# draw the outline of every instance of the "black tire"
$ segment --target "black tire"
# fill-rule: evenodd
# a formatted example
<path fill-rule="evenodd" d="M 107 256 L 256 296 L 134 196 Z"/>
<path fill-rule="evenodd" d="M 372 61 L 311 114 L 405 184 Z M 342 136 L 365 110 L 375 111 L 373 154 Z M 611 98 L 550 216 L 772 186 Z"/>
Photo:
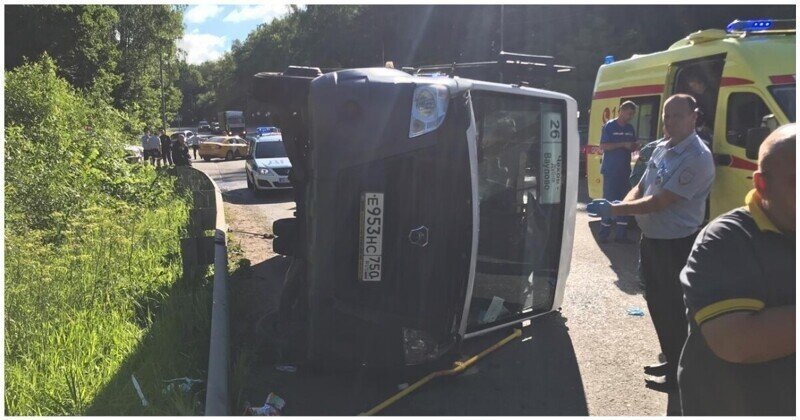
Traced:
<path fill-rule="evenodd" d="M 272 226 L 272 230 L 274 235 L 280 237 L 291 237 L 295 236 L 297 219 L 295 218 L 285 218 L 283 219 L 275 220 Z"/>
<path fill-rule="evenodd" d="M 233 152 L 232 151 L 228 151 L 225 156 L 225 160 L 228 161 L 233 160 L 234 156 Z"/>
<path fill-rule="evenodd" d="M 202 157 L 202 158 L 205 162 L 209 162 L 211 159 L 210 157 L 206 156 Z"/>
<path fill-rule="evenodd" d="M 272 244 L 274 252 L 281 255 L 288 256 L 293 256 L 295 249 L 295 241 L 293 236 L 276 236 L 273 240 Z"/>

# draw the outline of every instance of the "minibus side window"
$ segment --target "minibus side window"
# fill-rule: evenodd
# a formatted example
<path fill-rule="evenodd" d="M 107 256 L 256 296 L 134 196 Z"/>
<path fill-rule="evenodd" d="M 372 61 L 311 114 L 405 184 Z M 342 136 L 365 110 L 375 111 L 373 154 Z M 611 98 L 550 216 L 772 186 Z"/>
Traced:
<path fill-rule="evenodd" d="M 762 123 L 763 117 L 772 113 L 761 97 L 756 94 L 748 92 L 739 92 L 730 94 L 728 99 L 726 123 L 726 138 L 728 143 L 740 147 L 745 147 L 746 137 L 748 129 L 761 127 Z"/>

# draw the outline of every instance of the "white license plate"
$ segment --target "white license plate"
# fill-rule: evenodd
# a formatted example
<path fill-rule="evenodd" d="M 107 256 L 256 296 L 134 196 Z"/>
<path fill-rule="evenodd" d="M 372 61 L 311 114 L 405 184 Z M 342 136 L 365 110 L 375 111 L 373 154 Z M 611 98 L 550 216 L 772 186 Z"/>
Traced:
<path fill-rule="evenodd" d="M 289 176 L 279 176 L 278 181 L 280 183 L 287 183 L 289 182 L 288 177 Z"/>
<path fill-rule="evenodd" d="M 359 261 L 360 279 L 363 281 L 381 281 L 382 267 L 382 239 L 384 224 L 384 193 L 366 192 L 362 194 L 360 214 L 360 244 Z"/>

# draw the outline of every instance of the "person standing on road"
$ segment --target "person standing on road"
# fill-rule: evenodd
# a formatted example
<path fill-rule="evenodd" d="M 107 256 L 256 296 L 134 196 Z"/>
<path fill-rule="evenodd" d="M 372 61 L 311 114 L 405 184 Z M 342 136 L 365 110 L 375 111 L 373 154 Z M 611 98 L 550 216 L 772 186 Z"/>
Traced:
<path fill-rule="evenodd" d="M 637 140 L 634 128 L 630 123 L 637 110 L 637 105 L 631 101 L 627 101 L 620 105 L 619 117 L 609 121 L 603 126 L 600 142 L 600 147 L 603 152 L 601 171 L 603 178 L 603 195 L 605 199 L 611 201 L 622 200 L 630 189 L 629 183 L 631 156 L 631 151 L 635 149 Z M 623 243 L 633 243 L 627 237 L 627 229 L 631 216 L 619 216 L 612 218 L 608 217 L 601 220 L 601 228 L 598 235 L 599 241 L 603 243 L 607 242 L 612 228 L 616 222 L 616 234 L 615 241 Z"/>
<path fill-rule="evenodd" d="M 140 140 L 143 151 L 143 163 L 146 163 L 148 158 L 150 157 L 150 130 L 146 128 L 143 135 L 141 136 Z"/>
<path fill-rule="evenodd" d="M 677 367 L 681 350 L 687 336 L 687 324 L 679 275 L 685 264 L 695 238 L 704 220 L 706 203 L 714 177 L 714 162 L 709 150 L 694 131 L 697 114 L 697 104 L 691 96 L 684 94 L 670 96 L 665 103 L 662 117 L 670 139 L 661 141 L 654 150 L 641 181 L 628 193 L 623 202 L 611 203 L 604 199 L 591 201 L 586 210 L 604 217 L 635 215 L 642 232 L 640 244 L 640 276 L 645 286 L 645 297 L 666 363 L 644 367 L 646 375 L 665 376 L 659 380 L 646 379 L 647 387 L 662 391 L 669 391 L 677 389 Z"/>
<path fill-rule="evenodd" d="M 176 141 L 172 143 L 172 147 L 171 154 L 174 160 L 174 164 L 177 166 L 191 166 L 189 158 L 188 146 L 186 145 L 185 138 L 184 134 L 180 133 L 176 136 Z"/>
<path fill-rule="evenodd" d="M 683 415 L 783 415 L 795 416 L 796 316 L 796 255 L 796 168 L 796 124 L 788 124 L 774 131 L 760 146 L 758 168 L 753 175 L 754 188 L 745 199 L 746 206 L 733 210 L 711 222 L 699 235 L 681 276 L 690 329 L 680 360 L 678 376 Z"/>
<path fill-rule="evenodd" d="M 189 137 L 186 142 L 188 147 L 189 146 L 190 146 L 193 152 L 193 156 L 196 161 L 199 158 L 197 157 L 199 146 L 199 139 L 197 135 L 196 135 Z"/>
<path fill-rule="evenodd" d="M 160 141 L 158 137 L 154 133 L 153 135 L 151 131 L 147 130 L 145 135 L 147 138 L 146 144 L 143 140 L 144 154 L 144 158 L 147 162 L 148 156 L 152 165 L 156 166 L 157 162 L 159 165 L 158 159 L 160 155 L 159 151 L 160 147 Z"/>
<path fill-rule="evenodd" d="M 161 155 L 161 159 L 165 167 L 169 164 L 169 165 L 173 165 L 173 159 L 171 150 L 172 144 L 171 137 L 167 135 L 165 130 L 161 130 L 159 140 L 160 138 Z"/>

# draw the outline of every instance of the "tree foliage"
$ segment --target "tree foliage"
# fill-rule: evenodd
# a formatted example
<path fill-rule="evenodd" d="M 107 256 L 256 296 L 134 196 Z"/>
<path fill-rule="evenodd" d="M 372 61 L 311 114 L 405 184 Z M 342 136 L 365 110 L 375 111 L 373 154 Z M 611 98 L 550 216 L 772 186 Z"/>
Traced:
<path fill-rule="evenodd" d="M 112 8 L 98 5 L 74 6 L 69 5 L 57 6 L 20 6 L 5 6 L 6 24 L 5 30 L 6 38 L 5 63 L 7 70 L 23 64 L 25 59 L 36 59 L 45 51 L 58 62 L 60 74 L 78 88 L 86 88 L 91 84 L 95 74 L 101 71 L 114 72 L 119 56 L 114 37 L 114 28 L 118 21 L 117 11 Z"/>
<path fill-rule="evenodd" d="M 179 56 L 175 41 L 183 36 L 182 8 L 168 5 L 140 5 L 136 6 L 121 5 L 113 6 L 119 15 L 118 31 L 120 56 L 119 67 L 122 80 L 114 94 L 115 104 L 118 108 L 125 109 L 136 114 L 150 126 L 161 126 L 161 83 L 164 82 L 167 105 L 167 119 L 171 121 L 181 102 L 180 90 L 175 88 L 179 70 Z"/>
<path fill-rule="evenodd" d="M 58 74 L 76 88 L 86 90 L 93 89 L 96 94 L 101 94 L 118 109 L 124 110 L 141 122 L 129 129 L 139 130 L 145 125 L 160 126 L 162 109 L 161 98 L 162 71 L 168 120 L 172 118 L 180 106 L 181 94 L 176 84 L 180 59 L 175 41 L 183 36 L 182 7 L 167 5 L 72 5 L 61 6 L 41 5 L 14 5 L 5 7 L 6 21 L 6 41 L 5 63 L 7 71 L 13 69 L 31 60 L 36 60 L 45 52 L 55 61 Z"/>
<path fill-rule="evenodd" d="M 5 75 L 5 169 L 6 221 L 13 220 L 15 228 L 46 230 L 55 233 L 54 240 L 58 240 L 60 228 L 67 221 L 78 216 L 86 205 L 106 206 L 118 200 L 134 203 L 155 199 L 146 185 L 154 180 L 152 171 L 138 165 L 133 167 L 124 163 L 124 145 L 138 142 L 129 134 L 125 134 L 125 127 L 131 124 L 131 117 L 116 109 L 94 93 L 83 94 L 58 75 L 54 60 L 45 54 L 40 60 L 21 66 Z"/>
<path fill-rule="evenodd" d="M 662 50 L 693 31 L 710 28 L 724 28 L 731 20 L 763 17 L 794 18 L 794 6 L 710 6 L 676 5 L 672 6 L 582 5 L 513 5 L 503 6 L 455 5 L 363 5 L 310 5 L 303 9 L 292 7 L 286 16 L 255 28 L 243 42 L 235 42 L 231 51 L 218 60 L 188 67 L 198 69 L 203 79 L 205 92 L 193 91 L 193 99 L 184 102 L 181 111 L 187 120 L 207 119 L 224 109 L 244 109 L 252 121 L 251 114 L 265 111 L 262 105 L 248 97 L 253 74 L 264 71 L 282 71 L 289 65 L 305 65 L 327 68 L 380 66 L 391 59 L 396 67 L 492 60 L 501 50 L 555 56 L 558 63 L 576 66 L 577 70 L 558 79 L 538 81 L 538 86 L 566 92 L 576 98 L 581 109 L 588 109 L 597 70 L 606 55 L 625 58 L 637 53 L 647 53 Z"/>
<path fill-rule="evenodd" d="M 89 89 L 100 76 L 100 86 L 94 90 L 105 92 L 117 109 L 121 109 L 143 122 L 130 129 L 139 130 L 143 125 L 160 126 L 161 109 L 161 72 L 164 81 L 168 121 L 179 114 L 187 124 L 211 118 L 223 109 L 244 109 L 251 122 L 253 114 L 266 112 L 262 105 L 250 97 L 252 75 L 264 71 L 280 71 L 290 64 L 332 68 L 380 66 L 391 59 L 396 67 L 492 60 L 500 50 L 556 56 L 557 62 L 575 66 L 577 70 L 558 79 L 537 81 L 538 86 L 566 92 L 577 99 L 582 110 L 588 108 L 597 69 L 607 55 L 624 58 L 636 53 L 660 51 L 692 31 L 708 28 L 722 28 L 732 20 L 759 17 L 794 18 L 794 6 L 660 5 L 635 6 L 619 5 L 328 5 L 288 6 L 287 15 L 256 27 L 244 40 L 235 40 L 230 51 L 217 60 L 195 65 L 186 64 L 174 43 L 183 35 L 182 17 L 183 7 L 167 5 L 73 5 L 65 6 L 6 6 L 6 39 L 19 39 L 24 34 L 26 42 L 6 42 L 6 69 L 11 69 L 48 51 L 58 65 L 60 75 L 78 88 Z"/>

